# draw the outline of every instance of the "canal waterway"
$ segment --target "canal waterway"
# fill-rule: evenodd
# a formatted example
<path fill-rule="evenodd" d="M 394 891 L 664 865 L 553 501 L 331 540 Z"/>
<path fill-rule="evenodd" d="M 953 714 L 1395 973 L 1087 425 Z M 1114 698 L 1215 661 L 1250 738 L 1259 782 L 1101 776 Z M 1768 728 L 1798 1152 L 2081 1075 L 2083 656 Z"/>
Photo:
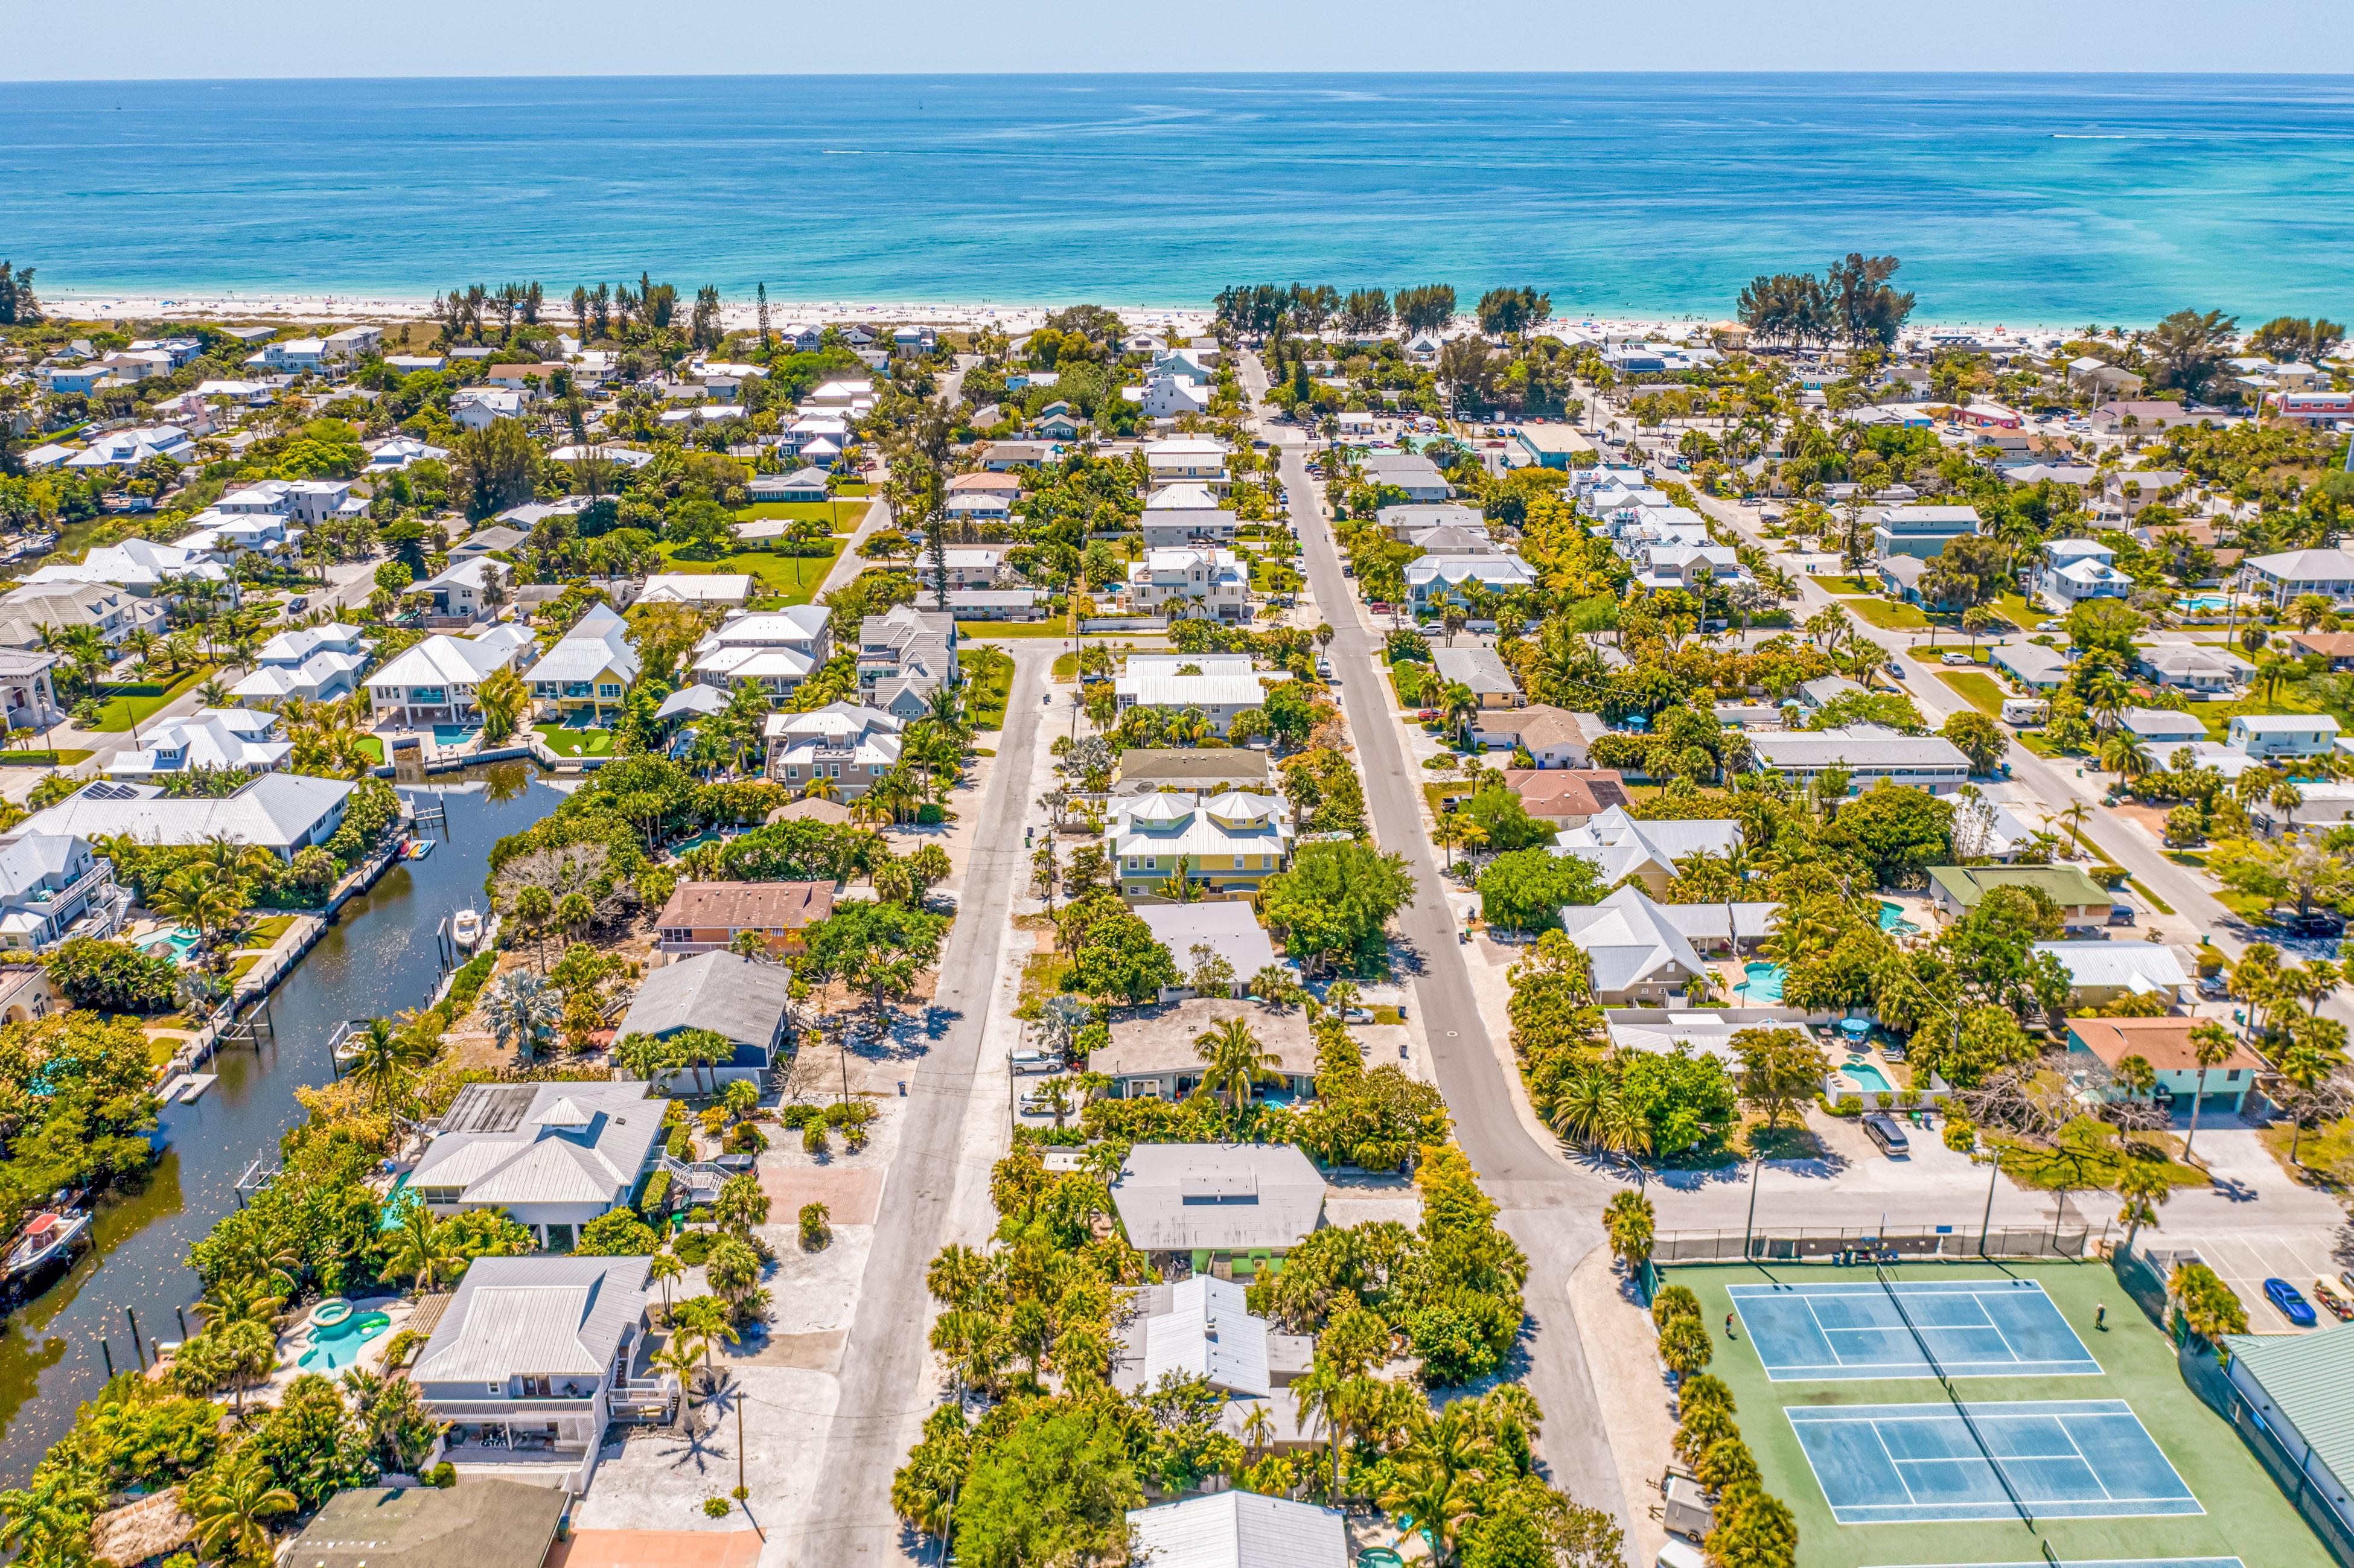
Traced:
<path fill-rule="evenodd" d="M 219 1080 L 196 1103 L 165 1107 L 162 1120 L 170 1146 L 143 1188 L 102 1202 L 93 1227 L 94 1244 L 67 1276 L 8 1314 L 0 1339 L 0 1486 L 19 1486 L 105 1379 L 104 1340 L 119 1370 L 134 1366 L 128 1312 L 135 1312 L 143 1340 L 181 1339 L 180 1317 L 200 1293 L 188 1252 L 237 1202 L 235 1182 L 256 1158 L 274 1158 L 280 1135 L 302 1116 L 293 1091 L 334 1076 L 328 1040 L 340 1021 L 424 1005 L 442 971 L 435 927 L 445 916 L 470 905 L 481 908 L 488 854 L 495 842 L 547 815 L 564 797 L 528 764 L 513 763 L 401 789 L 410 799 L 446 804 L 449 833 L 425 859 L 398 863 L 368 892 L 354 899 L 270 999 L 275 1033 L 258 1051 L 227 1047 L 214 1060 Z"/>

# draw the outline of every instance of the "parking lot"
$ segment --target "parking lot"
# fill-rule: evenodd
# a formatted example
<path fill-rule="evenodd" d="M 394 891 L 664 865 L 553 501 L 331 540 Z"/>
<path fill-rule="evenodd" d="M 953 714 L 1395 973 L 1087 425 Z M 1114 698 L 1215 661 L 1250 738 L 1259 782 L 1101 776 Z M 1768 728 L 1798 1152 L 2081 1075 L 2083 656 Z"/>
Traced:
<path fill-rule="evenodd" d="M 2354 1290 L 2339 1278 L 2346 1266 L 2333 1256 L 2333 1237 L 2327 1232 L 2306 1231 L 2285 1233 L 2233 1229 L 2198 1233 L 2170 1230 L 2152 1250 L 2193 1251 L 2238 1295 L 2247 1309 L 2251 1331 L 2260 1333 L 2305 1332 L 2264 1298 L 2263 1282 L 2269 1277 L 2281 1277 L 2296 1288 L 2315 1309 L 2318 1327 L 2335 1327 L 2338 1321 L 2315 1297 L 2316 1277 L 2328 1281 L 2341 1298 L 2354 1302 Z"/>

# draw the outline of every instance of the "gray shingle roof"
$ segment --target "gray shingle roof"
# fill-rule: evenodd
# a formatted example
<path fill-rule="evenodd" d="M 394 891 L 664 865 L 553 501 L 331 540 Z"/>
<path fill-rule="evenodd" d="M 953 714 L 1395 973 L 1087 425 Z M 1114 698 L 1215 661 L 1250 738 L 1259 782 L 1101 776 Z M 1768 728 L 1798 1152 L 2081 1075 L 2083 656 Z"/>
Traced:
<path fill-rule="evenodd" d="M 622 1037 L 636 1032 L 660 1037 L 692 1028 L 709 1029 L 741 1045 L 765 1050 L 776 1041 L 789 1008 L 790 970 L 722 951 L 702 954 L 653 970 L 643 983 L 619 1028 Z"/>
<path fill-rule="evenodd" d="M 1132 1245 L 1146 1251 L 1288 1249 L 1320 1225 L 1326 1183 L 1303 1153 L 1288 1145 L 1141 1144 L 1134 1146 L 1110 1192 Z"/>

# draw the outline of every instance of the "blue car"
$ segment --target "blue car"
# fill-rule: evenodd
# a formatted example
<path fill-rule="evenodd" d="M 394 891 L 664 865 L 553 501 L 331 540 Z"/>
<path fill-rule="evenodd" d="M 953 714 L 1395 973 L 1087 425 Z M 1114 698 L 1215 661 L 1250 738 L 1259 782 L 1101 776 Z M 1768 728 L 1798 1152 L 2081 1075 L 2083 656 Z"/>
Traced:
<path fill-rule="evenodd" d="M 2317 1320 L 2314 1310 L 2302 1294 L 2286 1281 L 2276 1277 L 2264 1280 L 2264 1289 L 2267 1298 L 2295 1325 L 2307 1328 L 2315 1326 Z"/>

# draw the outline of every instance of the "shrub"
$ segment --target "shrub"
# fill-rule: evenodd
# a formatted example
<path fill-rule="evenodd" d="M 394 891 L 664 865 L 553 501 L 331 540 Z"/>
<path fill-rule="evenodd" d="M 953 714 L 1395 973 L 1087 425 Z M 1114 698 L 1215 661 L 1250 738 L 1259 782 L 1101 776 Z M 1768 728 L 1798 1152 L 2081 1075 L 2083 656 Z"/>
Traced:
<path fill-rule="evenodd" d="M 716 1234 L 708 1230 L 690 1229 L 680 1234 L 673 1245 L 673 1251 L 682 1263 L 689 1266 L 698 1266 L 705 1264 L 716 1237 Z"/>
<path fill-rule="evenodd" d="M 1737 1407 L 1729 1387 L 1720 1379 L 1712 1374 L 1699 1373 L 1682 1381 L 1677 1392 L 1678 1410 L 1687 1414 L 1703 1404 L 1721 1409 L 1728 1415 L 1737 1414 Z"/>
<path fill-rule="evenodd" d="M 1670 1285 L 1661 1288 L 1652 1302 L 1651 1314 L 1656 1330 L 1663 1330 L 1670 1321 L 1679 1317 L 1687 1317 L 1697 1320 L 1701 1315 L 1697 1298 L 1689 1287 L 1680 1285 Z"/>
<path fill-rule="evenodd" d="M 2169 1293 L 2176 1298 L 2183 1327 L 2215 1346 L 2220 1359 L 2226 1354 L 2221 1341 L 2221 1335 L 2247 1332 L 2248 1322 L 2244 1306 L 2234 1291 L 2206 1265 L 2192 1262 L 2178 1266 L 2168 1282 Z"/>
<path fill-rule="evenodd" d="M 728 1123 L 727 1112 L 723 1106 L 712 1106 L 704 1109 L 697 1118 L 701 1131 L 706 1136 L 716 1138 L 722 1134 Z"/>
<path fill-rule="evenodd" d="M 418 1342 L 419 1336 L 413 1330 L 404 1329 L 393 1336 L 387 1346 L 382 1365 L 387 1372 L 397 1369 L 405 1364 L 408 1357 Z"/>
<path fill-rule="evenodd" d="M 730 1129 L 725 1140 L 726 1147 L 733 1152 L 756 1153 L 769 1148 L 769 1140 L 758 1126 L 749 1122 L 742 1122 Z"/>
<path fill-rule="evenodd" d="M 705 1499 L 701 1507 L 706 1516 L 715 1520 L 727 1517 L 734 1505 L 726 1497 L 714 1496 Z"/>
<path fill-rule="evenodd" d="M 1863 1108 L 1860 1095 L 1841 1095 L 1830 1107 L 1831 1113 L 1841 1118 L 1861 1118 Z"/>
<path fill-rule="evenodd" d="M 937 802 L 928 802 L 918 805 L 916 821 L 919 825 L 940 825 L 946 821 L 946 809 Z"/>
<path fill-rule="evenodd" d="M 1945 1147 L 1956 1152 L 1967 1154 L 1974 1152 L 1977 1147 L 1977 1134 L 1974 1126 L 1964 1118 L 1948 1115 L 1942 1131 L 1942 1138 Z"/>
<path fill-rule="evenodd" d="M 832 1238 L 828 1206 L 821 1202 L 812 1202 L 802 1206 L 799 1213 L 800 1243 L 804 1251 L 822 1250 Z"/>
<path fill-rule="evenodd" d="M 445 1489 L 454 1488 L 458 1478 L 453 1464 L 446 1460 L 434 1465 L 424 1478 L 436 1489 Z"/>
<path fill-rule="evenodd" d="M 666 1217 L 668 1213 L 673 1180 L 669 1170 L 658 1170 L 648 1180 L 638 1204 L 639 1213 L 649 1221 Z"/>
<path fill-rule="evenodd" d="M 673 1159 L 690 1163 L 694 1158 L 694 1146 L 692 1134 L 687 1127 L 682 1124 L 673 1129 L 666 1145 L 666 1151 Z"/>
<path fill-rule="evenodd" d="M 829 1148 L 828 1131 L 824 1122 L 821 1119 L 807 1122 L 802 1128 L 802 1144 L 804 1152 L 812 1156 L 821 1156 L 826 1153 Z"/>
<path fill-rule="evenodd" d="M 1670 1371 L 1680 1377 L 1705 1369 L 1712 1356 L 1712 1340 L 1704 1325 L 1696 1318 L 1677 1317 L 1670 1319 L 1658 1336 L 1659 1357 Z"/>
<path fill-rule="evenodd" d="M 1720 1489 L 1746 1481 L 1755 1485 L 1760 1478 L 1755 1459 L 1737 1433 L 1719 1437 L 1705 1447 L 1693 1463 L 1694 1477 L 1712 1489 Z"/>

